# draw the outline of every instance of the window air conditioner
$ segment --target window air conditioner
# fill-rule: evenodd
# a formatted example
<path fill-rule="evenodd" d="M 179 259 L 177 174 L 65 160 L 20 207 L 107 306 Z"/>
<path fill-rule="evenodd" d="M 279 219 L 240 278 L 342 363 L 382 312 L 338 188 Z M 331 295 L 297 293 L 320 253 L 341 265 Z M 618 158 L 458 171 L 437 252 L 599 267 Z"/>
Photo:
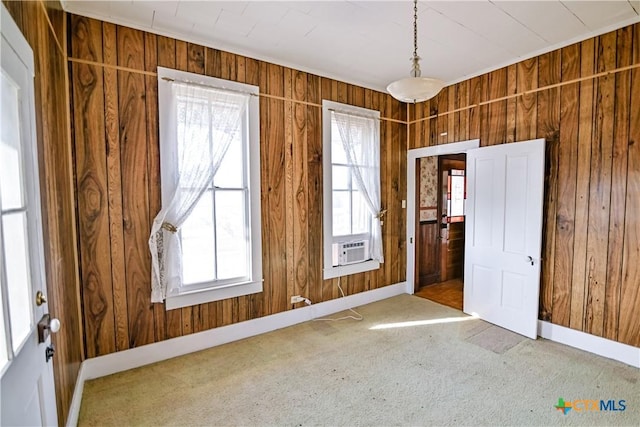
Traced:
<path fill-rule="evenodd" d="M 363 262 L 369 259 L 369 241 L 365 240 L 346 242 L 334 243 L 332 246 L 332 254 L 333 266 L 337 266 L 346 265 Z"/>

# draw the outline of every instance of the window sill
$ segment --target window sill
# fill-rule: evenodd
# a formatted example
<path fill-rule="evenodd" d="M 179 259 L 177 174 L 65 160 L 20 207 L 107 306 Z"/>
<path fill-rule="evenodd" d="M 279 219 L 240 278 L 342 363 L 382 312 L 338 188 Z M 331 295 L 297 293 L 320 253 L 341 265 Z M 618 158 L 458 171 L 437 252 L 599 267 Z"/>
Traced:
<path fill-rule="evenodd" d="M 380 269 L 380 262 L 373 260 L 360 263 L 342 266 L 333 267 L 325 268 L 323 271 L 323 279 L 330 279 L 343 276 Z"/>
<path fill-rule="evenodd" d="M 242 296 L 262 292 L 262 280 L 258 281 L 246 282 L 216 288 L 187 292 L 177 295 L 167 297 L 165 303 L 166 310 L 170 310 L 185 307 Z"/>

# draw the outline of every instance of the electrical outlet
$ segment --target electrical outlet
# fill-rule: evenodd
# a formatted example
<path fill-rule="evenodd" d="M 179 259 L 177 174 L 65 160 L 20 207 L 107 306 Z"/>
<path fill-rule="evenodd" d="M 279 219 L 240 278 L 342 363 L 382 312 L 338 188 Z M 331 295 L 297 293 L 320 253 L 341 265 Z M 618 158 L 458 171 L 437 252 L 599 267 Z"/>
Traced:
<path fill-rule="evenodd" d="M 299 303 L 305 301 L 305 298 L 302 297 L 298 295 L 291 297 L 291 304 L 294 304 Z"/>

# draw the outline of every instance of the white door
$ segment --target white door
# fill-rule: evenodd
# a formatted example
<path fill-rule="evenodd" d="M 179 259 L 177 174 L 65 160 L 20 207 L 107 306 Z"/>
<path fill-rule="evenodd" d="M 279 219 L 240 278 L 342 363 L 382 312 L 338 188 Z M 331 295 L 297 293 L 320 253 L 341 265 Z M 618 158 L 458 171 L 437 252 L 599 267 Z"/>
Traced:
<path fill-rule="evenodd" d="M 464 312 L 476 315 L 485 320 L 533 339 L 537 338 L 537 325 L 539 301 L 541 240 L 543 200 L 545 139 L 480 148 L 467 152 L 467 195 L 464 292 Z"/>
<path fill-rule="evenodd" d="M 38 324 L 46 312 L 45 282 L 35 124 L 33 79 L 34 73 L 32 51 L 2 4 L 1 31 L 0 116 L 0 364 L 1 385 L 0 390 L 0 425 L 25 425 L 36 426 L 57 424 L 52 364 L 46 355 L 51 337 L 39 344 Z M 59 322 L 46 322 L 47 332 L 57 330 Z M 38 293 L 44 297 L 36 304 Z"/>

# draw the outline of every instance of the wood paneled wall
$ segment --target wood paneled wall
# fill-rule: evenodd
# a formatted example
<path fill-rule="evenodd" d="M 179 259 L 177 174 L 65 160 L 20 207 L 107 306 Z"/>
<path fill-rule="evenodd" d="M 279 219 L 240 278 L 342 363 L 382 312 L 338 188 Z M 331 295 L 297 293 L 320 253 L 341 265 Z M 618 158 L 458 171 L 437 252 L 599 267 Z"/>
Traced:
<path fill-rule="evenodd" d="M 36 121 L 40 170 L 40 183 L 42 202 L 48 306 L 51 315 L 60 320 L 62 326 L 58 333 L 52 335 L 52 341 L 57 351 L 53 359 L 59 424 L 63 425 L 67 417 L 80 365 L 83 359 L 78 277 L 76 228 L 71 141 L 69 130 L 69 108 L 66 51 L 66 17 L 58 2 L 52 1 L 43 2 L 39 1 L 30 2 L 4 1 L 5 5 L 25 36 L 33 51 L 36 71 L 35 75 Z"/>
<path fill-rule="evenodd" d="M 410 149 L 479 137 L 482 146 L 540 138 L 547 140 L 540 318 L 581 331 L 640 347 L 640 122 L 640 24 L 636 24 L 446 87 L 435 99 L 409 108 L 409 133 Z"/>
<path fill-rule="evenodd" d="M 253 59 L 104 22 L 70 15 L 70 57 L 75 158 L 83 316 L 87 357 L 93 357 L 292 309 L 289 302 L 292 295 L 304 295 L 316 303 L 339 297 L 337 280 L 322 281 L 322 166 L 321 101 L 326 99 L 378 110 L 386 120 L 381 121 L 381 158 L 382 204 L 388 211 L 383 228 L 384 247 L 387 261 L 378 271 L 343 277 L 340 282 L 348 295 L 405 281 L 405 212 L 400 204 L 406 193 L 406 157 L 407 141 L 406 106 L 384 94 Z M 160 187 L 156 66 L 161 66 L 258 85 L 262 96 L 260 101 L 262 213 L 264 291 L 258 294 L 168 311 L 161 304 L 150 304 L 150 259 L 147 241 L 152 220 L 160 208 Z"/>

